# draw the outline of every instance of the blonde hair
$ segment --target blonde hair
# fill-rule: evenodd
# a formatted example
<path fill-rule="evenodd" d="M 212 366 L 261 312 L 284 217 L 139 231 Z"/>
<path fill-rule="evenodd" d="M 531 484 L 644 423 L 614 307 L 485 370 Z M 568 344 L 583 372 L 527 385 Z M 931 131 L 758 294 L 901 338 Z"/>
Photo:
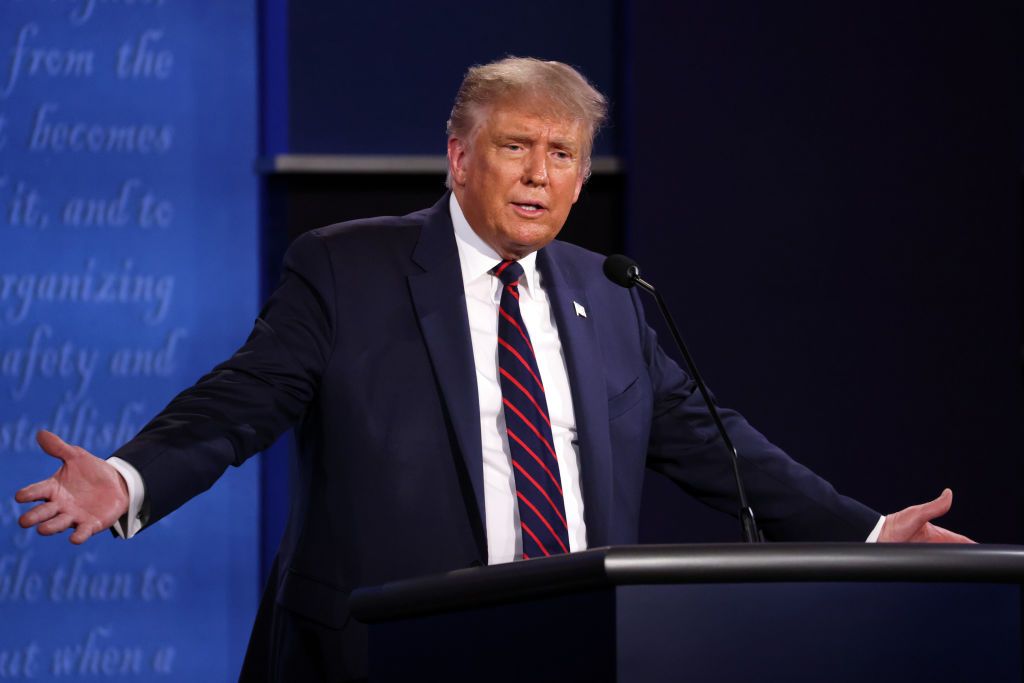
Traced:
<path fill-rule="evenodd" d="M 480 121 L 480 114 L 486 107 L 515 98 L 525 98 L 543 103 L 546 109 L 582 122 L 586 134 L 584 152 L 584 179 L 590 175 L 593 140 L 607 116 L 607 99 L 589 83 L 585 77 L 572 67 L 560 62 L 510 56 L 491 63 L 473 66 L 467 72 L 458 91 L 447 124 L 447 136 L 467 140 Z M 452 188 L 450 172 L 445 184 Z"/>

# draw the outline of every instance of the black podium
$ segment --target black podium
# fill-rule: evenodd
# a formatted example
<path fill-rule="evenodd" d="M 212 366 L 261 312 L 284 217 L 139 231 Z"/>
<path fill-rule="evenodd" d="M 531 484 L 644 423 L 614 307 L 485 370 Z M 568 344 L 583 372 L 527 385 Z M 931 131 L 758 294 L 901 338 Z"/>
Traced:
<path fill-rule="evenodd" d="M 946 546 L 843 544 L 610 546 L 569 555 L 460 571 L 357 590 L 352 597 L 352 616 L 370 625 L 370 681 L 604 681 L 655 683 L 666 681 L 844 681 L 966 681 L 1022 681 L 1024 548 L 1013 546 Z"/>

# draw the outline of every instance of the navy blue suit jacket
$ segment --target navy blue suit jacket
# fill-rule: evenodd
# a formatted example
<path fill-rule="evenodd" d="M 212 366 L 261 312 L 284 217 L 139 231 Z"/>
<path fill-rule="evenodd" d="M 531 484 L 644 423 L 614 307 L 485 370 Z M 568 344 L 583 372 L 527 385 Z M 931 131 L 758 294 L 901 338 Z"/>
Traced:
<path fill-rule="evenodd" d="M 402 217 L 376 218 L 331 226 L 302 235 L 288 250 L 281 284 L 267 302 L 243 348 L 178 397 L 131 442 L 115 454 L 137 467 L 145 482 L 150 525 L 214 483 L 228 465 L 239 465 L 295 424 L 298 446 L 291 515 L 250 647 L 251 668 L 287 676 L 281 653 L 294 645 L 294 617 L 307 627 L 334 634 L 342 673 L 356 676 L 364 665 L 364 633 L 347 615 L 347 597 L 355 587 L 486 563 L 480 424 L 474 365 L 458 256 L 446 196 L 432 208 Z M 601 256 L 556 240 L 538 253 L 537 265 L 550 298 L 568 368 L 578 432 L 584 514 L 590 547 L 636 543 L 645 467 L 662 472 L 703 501 L 732 514 L 737 508 L 731 465 L 691 379 L 660 348 L 636 295 L 605 280 Z M 879 518 L 876 512 L 836 493 L 829 484 L 789 458 L 729 409 L 722 416 L 740 454 L 750 501 L 770 539 L 863 541 Z M 576 315 L 574 301 L 586 308 L 587 317 Z"/>

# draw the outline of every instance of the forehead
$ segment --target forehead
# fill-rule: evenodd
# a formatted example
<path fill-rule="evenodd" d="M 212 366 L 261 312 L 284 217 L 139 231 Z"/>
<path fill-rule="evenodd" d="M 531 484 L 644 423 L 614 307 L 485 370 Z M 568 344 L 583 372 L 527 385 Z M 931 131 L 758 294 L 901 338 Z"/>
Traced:
<path fill-rule="evenodd" d="M 498 102 L 484 107 L 479 113 L 478 130 L 489 135 L 516 134 L 540 134 L 545 133 L 579 145 L 584 141 L 585 133 L 582 120 L 553 103 L 527 100 Z"/>

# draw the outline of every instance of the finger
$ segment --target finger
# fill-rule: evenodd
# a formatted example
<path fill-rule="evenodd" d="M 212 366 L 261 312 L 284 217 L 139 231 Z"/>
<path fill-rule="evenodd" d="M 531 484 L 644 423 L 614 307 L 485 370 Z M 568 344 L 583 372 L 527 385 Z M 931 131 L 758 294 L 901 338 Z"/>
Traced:
<path fill-rule="evenodd" d="M 33 508 L 22 515 L 19 519 L 19 523 L 23 528 L 27 528 L 48 520 L 54 517 L 61 512 L 59 504 L 52 502 L 47 502 Z"/>
<path fill-rule="evenodd" d="M 25 503 L 43 500 L 48 500 L 52 498 L 55 490 L 55 483 L 51 477 L 45 480 L 31 484 L 19 490 L 15 495 L 16 502 Z"/>
<path fill-rule="evenodd" d="M 977 542 L 968 537 L 951 531 L 939 526 L 930 524 L 931 537 L 928 541 L 936 543 L 976 544 Z"/>
<path fill-rule="evenodd" d="M 39 430 L 36 435 L 37 442 L 44 451 L 51 456 L 56 457 L 66 462 L 79 457 L 81 453 L 80 449 L 68 444 L 55 434 L 46 430 Z"/>
<path fill-rule="evenodd" d="M 37 527 L 38 533 L 45 536 L 53 535 L 64 531 L 74 524 L 74 516 L 68 512 L 63 512 L 55 517 L 41 524 Z"/>
<path fill-rule="evenodd" d="M 70 538 L 71 542 L 77 545 L 83 543 L 96 533 L 98 533 L 105 528 L 103 524 L 99 519 L 91 518 L 89 521 L 79 524 Z"/>
<path fill-rule="evenodd" d="M 937 498 L 929 502 L 907 508 L 906 512 L 912 521 L 917 525 L 922 525 L 933 519 L 940 517 L 948 512 L 952 504 L 952 492 L 949 488 L 945 488 Z"/>

